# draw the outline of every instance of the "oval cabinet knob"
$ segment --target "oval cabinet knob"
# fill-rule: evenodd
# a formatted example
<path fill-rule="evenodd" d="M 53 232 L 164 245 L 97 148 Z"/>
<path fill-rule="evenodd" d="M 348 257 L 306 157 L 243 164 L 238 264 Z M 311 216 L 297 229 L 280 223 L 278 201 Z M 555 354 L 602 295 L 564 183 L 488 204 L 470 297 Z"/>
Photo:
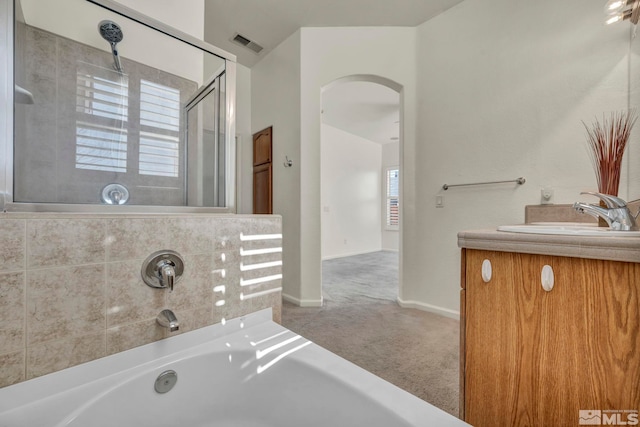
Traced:
<path fill-rule="evenodd" d="M 549 265 L 544 265 L 541 272 L 541 284 L 544 290 L 548 292 L 552 290 L 554 286 L 554 275 L 553 268 Z"/>
<path fill-rule="evenodd" d="M 492 265 L 490 261 L 491 260 L 485 259 L 482 264 L 481 275 L 482 273 L 482 278 L 485 283 L 487 283 L 491 280 L 492 276 Z"/>

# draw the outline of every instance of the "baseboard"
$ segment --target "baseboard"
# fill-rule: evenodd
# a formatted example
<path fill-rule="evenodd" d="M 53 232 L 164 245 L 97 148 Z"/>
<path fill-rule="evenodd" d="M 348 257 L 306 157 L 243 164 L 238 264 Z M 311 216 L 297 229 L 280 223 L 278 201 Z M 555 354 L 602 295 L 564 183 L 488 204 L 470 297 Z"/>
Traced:
<path fill-rule="evenodd" d="M 322 307 L 322 299 L 318 300 L 302 300 L 289 295 L 284 293 L 282 293 L 282 298 L 286 301 L 294 304 L 301 307 Z"/>
<path fill-rule="evenodd" d="M 356 252 L 330 256 L 322 257 L 322 261 L 330 260 L 335 259 L 353 256 L 369 254 L 379 252 L 385 250 L 383 249 L 378 249 L 374 250 L 370 250 L 361 252 Z"/>
<path fill-rule="evenodd" d="M 445 308 L 424 303 L 415 301 L 403 301 L 398 296 L 397 301 L 400 306 L 404 308 L 411 308 L 418 309 L 423 311 L 432 312 L 440 315 L 458 320 L 460 320 L 460 312 L 458 311 Z"/>

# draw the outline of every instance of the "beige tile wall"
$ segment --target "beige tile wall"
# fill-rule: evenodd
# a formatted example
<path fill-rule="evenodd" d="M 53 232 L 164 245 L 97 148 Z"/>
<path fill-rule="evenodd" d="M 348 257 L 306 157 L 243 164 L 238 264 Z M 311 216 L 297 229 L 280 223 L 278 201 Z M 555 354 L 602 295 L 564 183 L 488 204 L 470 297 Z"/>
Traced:
<path fill-rule="evenodd" d="M 540 222 L 577 222 L 594 223 L 597 221 L 592 216 L 585 214 L 581 214 L 575 211 L 572 204 L 548 204 L 546 205 L 529 205 L 525 206 L 525 223 Z M 634 216 L 640 211 L 640 200 L 636 200 L 627 202 L 628 208 Z"/>
<path fill-rule="evenodd" d="M 217 323 L 223 318 L 231 318 L 269 307 L 274 308 L 274 319 L 280 322 L 281 302 L 281 237 L 281 218 L 277 216 L 207 215 L 125 215 L 9 214 L 0 214 L 0 358 L 0 387 L 9 385 L 191 330 Z M 173 293 L 147 286 L 140 277 L 142 263 L 150 253 L 164 249 L 175 250 L 184 257 L 185 270 Z M 173 310 L 180 322 L 180 331 L 172 333 L 156 324 L 155 317 L 164 307 Z M 251 249 L 273 249 L 269 254 L 247 254 Z M 262 236 L 259 240 L 241 240 L 241 235 Z M 241 282 L 261 278 L 272 279 L 254 284 Z M 277 263 L 256 268 L 250 266 L 270 262 Z"/>
<path fill-rule="evenodd" d="M 525 223 L 542 222 L 579 222 L 592 223 L 596 222 L 595 218 L 589 215 L 577 213 L 571 204 L 546 204 L 544 205 L 529 205 L 525 206 Z"/>
<path fill-rule="evenodd" d="M 78 123 L 105 124 L 101 120 L 77 111 L 78 75 L 88 75 L 119 82 L 121 77 L 113 68 L 113 57 L 110 51 L 89 46 L 28 25 L 18 24 L 16 44 L 16 79 L 33 93 L 35 103 L 31 105 L 15 104 L 15 183 L 14 200 L 22 202 L 45 202 L 101 204 L 101 189 L 110 182 L 120 183 L 132 190 L 128 205 L 180 206 L 184 204 L 184 161 L 180 164 L 178 177 L 160 177 L 138 173 L 140 97 L 140 81 L 144 79 L 179 91 L 182 111 L 191 97 L 198 89 L 197 83 L 125 58 L 121 57 L 128 84 L 127 98 L 128 114 L 124 125 L 127 136 L 127 172 L 108 172 L 76 168 L 77 133 Z M 179 132 L 180 156 L 185 156 L 185 141 Z M 118 127 L 122 124 L 115 119 L 112 125 Z M 196 121 L 193 127 L 200 129 Z M 183 117 L 181 127 L 185 127 Z M 107 174 L 111 178 L 105 181 Z"/>

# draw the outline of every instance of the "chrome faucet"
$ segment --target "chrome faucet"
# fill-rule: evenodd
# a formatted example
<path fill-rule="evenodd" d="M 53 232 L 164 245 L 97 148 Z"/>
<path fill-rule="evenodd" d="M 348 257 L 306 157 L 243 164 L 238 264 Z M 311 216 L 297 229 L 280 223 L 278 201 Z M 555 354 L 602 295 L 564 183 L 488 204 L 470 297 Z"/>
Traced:
<path fill-rule="evenodd" d="M 585 203 L 579 202 L 574 203 L 573 208 L 579 213 L 585 213 L 597 218 L 603 218 L 612 230 L 621 231 L 635 231 L 639 230 L 636 220 L 640 211 L 634 216 L 629 210 L 625 201 L 617 197 L 609 195 L 593 192 L 583 192 L 580 194 L 587 194 L 595 196 L 601 199 L 607 207 L 607 208 Z"/>
<path fill-rule="evenodd" d="M 175 267 L 172 263 L 166 262 L 159 267 L 161 279 L 161 283 L 168 287 L 170 292 L 172 292 L 174 288 L 175 276 L 176 276 Z"/>
<path fill-rule="evenodd" d="M 163 250 L 152 253 L 143 263 L 141 273 L 142 278 L 147 285 L 154 288 L 168 288 L 171 293 L 174 289 L 174 286 L 180 279 L 184 271 L 184 262 L 182 258 L 177 252 L 169 250 Z"/>
<path fill-rule="evenodd" d="M 163 309 L 159 314 L 156 319 L 157 323 L 161 326 L 170 330 L 170 332 L 174 332 L 179 330 L 179 322 L 175 315 L 172 311 L 168 309 Z"/>

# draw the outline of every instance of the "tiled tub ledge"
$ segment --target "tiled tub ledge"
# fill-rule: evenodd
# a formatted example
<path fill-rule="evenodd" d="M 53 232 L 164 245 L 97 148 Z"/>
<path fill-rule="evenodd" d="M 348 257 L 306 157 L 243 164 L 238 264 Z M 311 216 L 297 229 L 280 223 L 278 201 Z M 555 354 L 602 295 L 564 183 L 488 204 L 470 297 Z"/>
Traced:
<path fill-rule="evenodd" d="M 0 217 L 0 311 L 3 321 L 0 327 L 0 387 L 9 385 L 165 338 L 169 336 L 215 324 L 225 318 L 233 318 L 265 308 L 272 307 L 275 321 L 280 321 L 282 260 L 281 217 L 264 215 L 176 214 L 84 214 L 56 213 L 2 213 Z M 150 253 L 165 249 L 177 251 L 185 259 L 185 270 L 173 293 L 145 285 L 140 274 L 142 263 Z M 164 307 L 173 310 L 180 321 L 180 331 L 171 333 L 156 324 L 155 317 Z M 241 256 L 241 249 L 271 249 L 263 253 Z M 251 285 L 241 286 L 241 280 L 271 278 Z M 240 264 L 265 265 L 258 268 L 241 270 Z M 257 236 L 257 240 L 241 240 L 241 234 Z"/>

